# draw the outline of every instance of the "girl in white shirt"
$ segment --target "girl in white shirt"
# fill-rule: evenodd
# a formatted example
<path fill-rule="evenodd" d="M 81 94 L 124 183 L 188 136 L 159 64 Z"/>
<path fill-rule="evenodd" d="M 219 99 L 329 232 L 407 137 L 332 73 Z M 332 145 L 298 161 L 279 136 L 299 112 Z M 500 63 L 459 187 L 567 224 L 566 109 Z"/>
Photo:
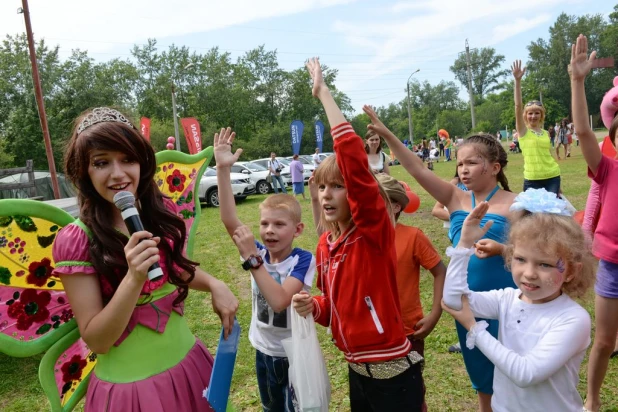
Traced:
<path fill-rule="evenodd" d="M 365 136 L 365 148 L 368 158 L 369 165 L 374 173 L 385 173 L 390 175 L 390 172 L 388 162 L 386 158 L 386 154 L 382 151 L 382 139 L 374 131 L 368 131 Z"/>
<path fill-rule="evenodd" d="M 577 390 L 580 367 L 590 341 L 591 321 L 588 312 L 571 298 L 583 296 L 593 283 L 596 264 L 589 243 L 582 230 L 571 216 L 565 202 L 543 189 L 530 189 L 517 197 L 511 209 L 525 211 L 523 216 L 513 224 L 504 251 L 505 260 L 510 267 L 517 289 L 509 288 L 484 292 L 471 292 L 467 285 L 467 268 L 470 255 L 474 254 L 475 240 L 482 238 L 492 224 L 490 220 L 482 229 L 479 223 L 489 208 L 486 202 L 479 204 L 466 219 L 458 247 L 448 249 L 447 253 L 451 258 L 445 283 L 443 308 L 468 330 L 466 347 L 479 349 L 495 364 L 492 404 L 493 412 L 512 411 L 540 412 L 557 411 L 581 412 L 584 404 Z M 500 320 L 499 338 L 495 339 L 486 330 L 486 321 L 476 322 L 475 317 Z"/>

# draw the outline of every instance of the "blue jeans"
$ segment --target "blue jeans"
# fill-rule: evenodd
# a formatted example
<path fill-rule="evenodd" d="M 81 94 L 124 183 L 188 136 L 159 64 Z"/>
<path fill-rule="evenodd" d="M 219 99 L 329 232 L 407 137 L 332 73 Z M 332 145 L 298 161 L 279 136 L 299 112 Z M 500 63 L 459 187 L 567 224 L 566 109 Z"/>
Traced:
<path fill-rule="evenodd" d="M 561 180 L 560 175 L 552 178 L 539 180 L 530 180 L 524 179 L 523 191 L 525 191 L 529 188 L 539 189 L 544 187 L 548 192 L 552 192 L 559 196 L 560 196 L 560 188 Z"/>
<path fill-rule="evenodd" d="M 273 189 L 275 193 L 279 193 L 279 189 L 277 185 L 277 181 L 278 183 L 282 192 L 287 193 L 287 190 L 281 176 L 279 175 L 271 174 L 272 180 Z"/>
<path fill-rule="evenodd" d="M 260 394 L 263 411 L 268 412 L 294 412 L 294 408 L 292 402 L 292 397 L 289 390 L 288 373 L 289 363 L 287 357 L 273 357 L 256 350 L 256 370 L 258 386 Z"/>

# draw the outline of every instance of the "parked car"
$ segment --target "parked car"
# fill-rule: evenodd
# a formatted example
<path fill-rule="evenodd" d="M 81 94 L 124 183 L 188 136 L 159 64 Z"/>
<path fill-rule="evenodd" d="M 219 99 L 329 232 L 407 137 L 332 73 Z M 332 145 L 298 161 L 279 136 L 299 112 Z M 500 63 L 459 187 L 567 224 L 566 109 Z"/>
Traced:
<path fill-rule="evenodd" d="M 198 191 L 198 197 L 201 202 L 206 202 L 209 206 L 219 207 L 219 199 L 216 172 L 217 174 L 216 168 L 208 167 L 204 173 L 200 181 Z M 256 192 L 255 186 L 245 174 L 239 173 L 231 173 L 230 175 L 232 190 L 236 200 L 244 200 L 247 196 Z"/>
<path fill-rule="evenodd" d="M 307 184 L 309 179 L 312 175 L 314 170 L 315 170 L 315 166 L 313 164 L 312 160 L 310 161 L 303 157 L 299 155 L 298 161 L 299 160 L 303 165 L 303 175 L 304 183 Z M 289 162 L 293 161 L 293 157 L 286 157 L 285 160 Z"/>
<path fill-rule="evenodd" d="M 290 187 L 291 185 L 291 176 L 289 168 L 289 166 L 285 165 L 282 162 L 282 167 L 281 176 L 284 183 L 286 187 Z M 251 163 L 257 164 L 261 166 L 262 166 L 268 170 L 268 163 L 270 160 L 270 158 L 262 158 L 264 159 L 259 159 L 251 161 Z M 277 158 L 277 160 L 281 160 L 283 158 Z"/>
<path fill-rule="evenodd" d="M 241 173 L 248 176 L 250 180 L 255 186 L 257 194 L 268 194 L 273 190 L 271 184 L 266 180 L 269 173 L 267 168 L 252 162 L 236 162 L 230 170 L 234 173 Z"/>

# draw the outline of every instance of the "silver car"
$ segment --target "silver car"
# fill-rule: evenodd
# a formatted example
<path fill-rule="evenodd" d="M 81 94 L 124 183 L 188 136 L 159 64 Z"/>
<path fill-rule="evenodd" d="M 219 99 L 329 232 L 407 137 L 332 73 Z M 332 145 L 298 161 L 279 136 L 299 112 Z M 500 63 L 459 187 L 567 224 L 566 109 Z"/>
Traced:
<path fill-rule="evenodd" d="M 216 168 L 208 167 L 200 180 L 198 191 L 198 195 L 201 202 L 206 202 L 209 206 L 219 207 L 219 203 L 218 188 L 216 174 L 217 173 Z M 247 196 L 256 192 L 255 186 L 246 175 L 239 173 L 230 173 L 231 184 L 233 193 L 236 200 L 244 200 Z"/>
<path fill-rule="evenodd" d="M 269 174 L 267 168 L 252 162 L 236 162 L 230 170 L 234 173 L 241 173 L 247 176 L 255 186 L 258 194 L 267 194 L 273 191 L 271 184 L 267 181 L 267 177 Z"/>

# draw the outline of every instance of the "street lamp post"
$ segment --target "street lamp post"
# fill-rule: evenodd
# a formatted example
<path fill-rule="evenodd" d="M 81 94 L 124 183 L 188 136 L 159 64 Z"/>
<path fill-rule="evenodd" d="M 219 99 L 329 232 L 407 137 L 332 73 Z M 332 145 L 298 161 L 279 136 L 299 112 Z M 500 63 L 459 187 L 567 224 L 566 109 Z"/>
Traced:
<path fill-rule="evenodd" d="M 172 79 L 171 89 L 172 99 L 173 118 L 174 122 L 175 136 L 176 150 L 181 151 L 179 135 L 178 117 L 177 112 L 177 105 L 176 100 L 175 85 Z M 193 63 L 189 63 L 181 70 L 184 71 L 193 66 Z"/>
<path fill-rule="evenodd" d="M 407 81 L 407 96 L 408 110 L 409 130 L 409 138 L 410 142 L 413 142 L 413 129 L 411 115 L 410 95 L 410 91 L 409 82 L 412 76 L 420 71 L 420 69 L 418 69 L 412 73 L 409 77 Z"/>

